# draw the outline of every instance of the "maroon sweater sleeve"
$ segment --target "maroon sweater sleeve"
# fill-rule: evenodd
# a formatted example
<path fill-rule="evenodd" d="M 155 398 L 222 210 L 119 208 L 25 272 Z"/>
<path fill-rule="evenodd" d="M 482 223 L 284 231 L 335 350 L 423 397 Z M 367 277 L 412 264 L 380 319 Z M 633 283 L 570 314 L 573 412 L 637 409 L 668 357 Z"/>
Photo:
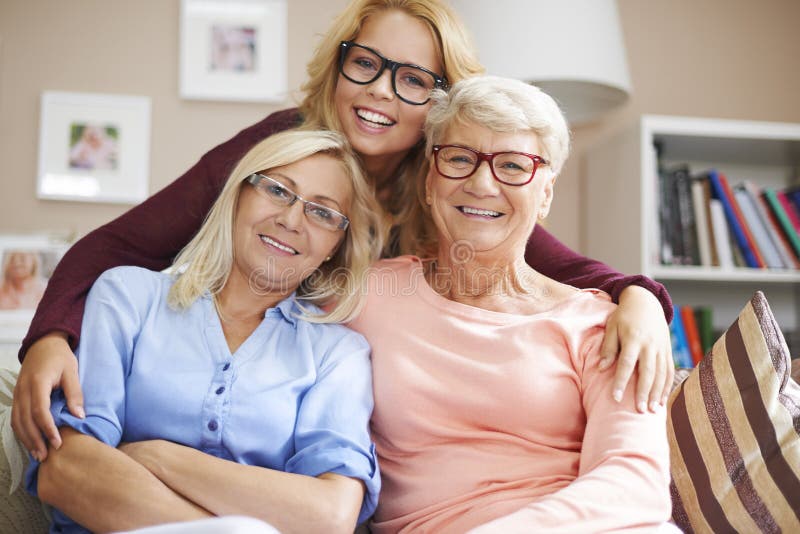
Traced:
<path fill-rule="evenodd" d="M 68 333 L 70 346 L 75 349 L 79 339 L 86 296 L 93 283 L 105 270 L 122 265 L 132 265 L 160 271 L 169 266 L 176 255 L 196 234 L 236 163 L 256 143 L 274 133 L 299 125 L 301 118 L 296 108 L 275 112 L 208 152 L 187 172 L 159 192 L 114 220 L 88 234 L 72 246 L 59 263 L 50 280 L 19 352 L 21 362 L 31 344 L 49 332 L 62 331 Z"/>
<path fill-rule="evenodd" d="M 641 275 L 625 276 L 605 264 L 580 255 L 564 245 L 542 227 L 536 226 L 527 244 L 525 256 L 527 263 L 541 273 L 560 282 L 584 289 L 589 288 L 598 288 L 610 294 L 614 302 L 618 302 L 620 294 L 629 285 L 638 285 L 653 293 L 661 304 L 668 323 L 672 321 L 673 311 L 671 298 L 663 285 Z"/>

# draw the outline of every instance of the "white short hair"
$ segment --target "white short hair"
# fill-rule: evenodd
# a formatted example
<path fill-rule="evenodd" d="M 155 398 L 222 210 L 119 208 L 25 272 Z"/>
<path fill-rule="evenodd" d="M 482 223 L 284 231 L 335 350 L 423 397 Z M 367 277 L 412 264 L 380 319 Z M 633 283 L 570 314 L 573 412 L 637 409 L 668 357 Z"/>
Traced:
<path fill-rule="evenodd" d="M 541 147 L 541 154 L 549 163 L 549 167 L 555 175 L 559 174 L 569 154 L 569 131 L 565 117 L 554 99 L 537 87 L 514 79 L 492 76 L 478 76 L 460 80 L 447 92 L 437 89 L 432 96 L 432 105 L 425 124 L 425 134 L 427 141 L 427 154 L 431 153 L 433 145 L 439 144 L 451 125 L 466 122 L 473 123 L 497 132 L 514 132 L 531 131 L 537 136 Z"/>

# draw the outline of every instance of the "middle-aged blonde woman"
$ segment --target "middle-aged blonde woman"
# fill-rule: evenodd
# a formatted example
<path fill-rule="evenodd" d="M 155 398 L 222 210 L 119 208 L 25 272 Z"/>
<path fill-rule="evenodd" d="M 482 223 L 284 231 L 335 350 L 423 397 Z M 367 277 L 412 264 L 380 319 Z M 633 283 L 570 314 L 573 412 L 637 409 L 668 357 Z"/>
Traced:
<path fill-rule="evenodd" d="M 163 270 L 199 229 L 234 162 L 259 140 L 301 123 L 342 132 L 355 149 L 380 202 L 392 219 L 394 231 L 384 254 L 421 253 L 430 242 L 431 219 L 418 209 L 413 179 L 426 165 L 422 127 L 430 106 L 429 92 L 483 71 L 457 17 L 443 0 L 353 0 L 331 24 L 308 65 L 309 76 L 299 108 L 274 113 L 206 153 L 195 166 L 153 197 L 78 241 L 56 268 L 21 349 L 22 366 L 15 392 L 11 424 L 27 449 L 42 460 L 47 454 L 46 440 L 57 448 L 62 441 L 48 409 L 51 388 L 61 387 L 73 413 L 79 414 L 83 401 L 72 350 L 79 344 L 85 297 L 92 284 L 103 271 L 123 264 Z M 642 276 L 625 276 L 602 264 L 574 253 L 539 226 L 529 237 L 526 259 L 538 272 L 577 287 L 597 287 L 608 292 L 620 306 L 609 315 L 603 349 L 606 368 L 620 355 L 614 390 L 621 391 L 638 360 L 637 403 L 642 410 L 664 401 L 673 373 L 667 322 L 672 316 L 671 302 L 663 286 Z"/>
<path fill-rule="evenodd" d="M 569 137 L 564 119 L 553 99 L 530 84 L 496 77 L 477 77 L 456 83 L 449 94 L 437 94 L 426 124 L 427 150 L 431 163 L 421 194 L 435 224 L 439 249 L 429 258 L 406 256 L 379 262 L 370 276 L 370 290 L 364 310 L 351 325 L 371 343 L 375 404 L 370 427 L 380 460 L 383 486 L 372 528 L 373 533 L 413 532 L 580 533 L 674 530 L 665 523 L 671 514 L 665 410 L 637 414 L 633 387 L 626 388 L 621 404 L 611 400 L 613 377 L 598 368 L 605 325 L 615 306 L 607 293 L 594 289 L 580 290 L 547 277 L 526 263 L 526 244 L 535 224 L 549 214 L 555 181 L 568 154 Z"/>
<path fill-rule="evenodd" d="M 102 274 L 89 293 L 78 354 L 81 384 L 87 394 L 84 418 L 71 416 L 59 391 L 53 395 L 53 412 L 65 442 L 42 462 L 31 463 L 26 481 L 28 489 L 56 508 L 51 532 L 104 532 L 211 516 L 242 515 L 262 519 L 285 533 L 350 532 L 373 513 L 381 481 L 367 426 L 373 403 L 368 345 L 362 336 L 336 323 L 352 318 L 361 304 L 366 270 L 382 250 L 382 225 L 374 195 L 343 136 L 333 132 L 299 130 L 279 133 L 254 146 L 235 167 L 200 231 L 175 260 L 175 275 L 133 267 L 117 267 Z M 211 528 L 228 528 L 230 519 Z"/>

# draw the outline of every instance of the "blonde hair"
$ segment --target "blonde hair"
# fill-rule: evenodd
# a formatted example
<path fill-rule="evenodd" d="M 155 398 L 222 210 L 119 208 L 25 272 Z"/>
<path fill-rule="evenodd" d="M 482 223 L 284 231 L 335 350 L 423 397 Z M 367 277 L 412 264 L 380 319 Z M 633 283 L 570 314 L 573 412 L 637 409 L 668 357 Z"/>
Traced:
<path fill-rule="evenodd" d="M 380 208 L 377 204 L 373 188 L 366 180 L 359 164 L 343 135 L 333 132 L 299 128 L 275 134 L 257 144 L 245 154 L 235 167 L 197 234 L 178 255 L 173 264 L 175 270 L 186 269 L 179 273 L 169 293 L 168 302 L 175 309 L 185 309 L 206 291 L 216 294 L 224 287 L 233 266 L 233 229 L 239 194 L 247 178 L 252 174 L 291 164 L 316 154 L 326 154 L 339 160 L 352 185 L 352 196 L 348 213 L 350 223 L 341 244 L 330 260 L 325 262 L 310 276 L 301 282 L 296 294 L 303 300 L 319 306 L 331 305 L 324 314 L 314 314 L 302 306 L 304 318 L 314 322 L 345 322 L 355 317 L 362 306 L 367 269 L 380 253 L 385 232 Z"/>
<path fill-rule="evenodd" d="M 334 95 L 339 76 L 339 54 L 341 42 L 356 39 L 366 19 L 371 15 L 390 10 L 399 10 L 424 22 L 430 30 L 437 52 L 442 59 L 443 70 L 441 74 L 452 84 L 464 78 L 483 73 L 484 69 L 478 59 L 473 45 L 460 20 L 451 7 L 441 0 L 353 0 L 333 22 L 329 30 L 323 37 L 307 67 L 308 80 L 301 88 L 305 96 L 299 107 L 304 120 L 312 127 L 342 130 L 335 108 Z M 421 142 L 410 149 L 396 173 L 385 209 L 392 215 L 394 228 L 386 254 L 391 255 L 414 252 L 418 234 L 428 222 L 417 205 L 416 188 L 419 172 L 427 168 L 427 160 Z"/>

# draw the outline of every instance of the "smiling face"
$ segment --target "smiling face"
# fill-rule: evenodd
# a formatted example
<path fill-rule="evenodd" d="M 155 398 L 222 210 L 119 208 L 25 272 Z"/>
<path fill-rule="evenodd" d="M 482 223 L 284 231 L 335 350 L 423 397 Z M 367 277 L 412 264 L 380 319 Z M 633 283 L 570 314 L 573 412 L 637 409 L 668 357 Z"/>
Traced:
<path fill-rule="evenodd" d="M 525 246 L 537 220 L 547 215 L 551 204 L 555 177 L 547 166 L 539 167 L 531 182 L 522 186 L 505 185 L 495 180 L 487 161 L 482 163 L 469 178 L 455 180 L 441 177 L 432 161 L 426 180 L 426 195 L 437 230 L 440 250 L 446 253 L 455 242 L 468 242 L 476 254 L 494 261 L 515 261 L 524 256 Z M 541 154 L 537 136 L 531 132 L 499 133 L 473 123 L 452 124 L 438 143 L 462 145 L 482 152 L 517 151 L 532 154 Z"/>
<path fill-rule="evenodd" d="M 230 277 L 236 277 L 265 293 L 288 295 L 328 257 L 332 255 L 345 235 L 344 230 L 332 231 L 313 224 L 304 213 L 304 203 L 298 199 L 293 205 L 286 207 L 278 205 L 250 184 L 244 183 L 239 194 L 233 228 L 234 264 Z M 345 215 L 349 212 L 352 194 L 352 183 L 339 160 L 324 154 L 317 154 L 291 164 L 261 172 L 274 179 L 305 199 L 327 206 Z"/>
<path fill-rule="evenodd" d="M 31 252 L 11 252 L 8 258 L 5 273 L 6 278 L 10 280 L 21 281 L 34 275 L 36 271 L 37 262 L 35 253 Z"/>
<path fill-rule="evenodd" d="M 334 96 L 334 102 L 342 130 L 356 151 L 361 155 L 367 169 L 372 173 L 385 174 L 393 171 L 405 155 L 422 137 L 422 129 L 430 104 L 420 105 L 411 105 L 399 99 L 392 89 L 391 71 L 387 68 L 378 79 L 368 85 L 359 85 L 339 75 Z M 398 62 L 414 64 L 441 75 L 443 68 L 430 29 L 424 22 L 401 11 L 387 10 L 367 17 L 354 41 L 359 44 L 373 49 L 385 57 Z"/>

